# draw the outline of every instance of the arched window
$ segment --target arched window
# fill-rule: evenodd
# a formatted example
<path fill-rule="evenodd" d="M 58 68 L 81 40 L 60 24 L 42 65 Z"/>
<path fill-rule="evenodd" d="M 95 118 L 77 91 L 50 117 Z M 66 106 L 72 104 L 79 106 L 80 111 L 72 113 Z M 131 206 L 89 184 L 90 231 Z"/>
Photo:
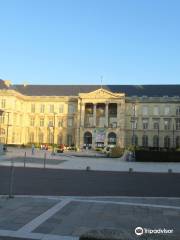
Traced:
<path fill-rule="evenodd" d="M 148 147 L 148 136 L 147 135 L 143 135 L 142 139 L 142 143 L 143 147 Z"/>
<path fill-rule="evenodd" d="M 156 134 L 154 137 L 153 135 L 153 147 L 159 147 L 159 138 Z"/>
<path fill-rule="evenodd" d="M 169 136 L 165 136 L 164 139 L 164 147 L 166 148 L 170 148 L 170 137 Z"/>
<path fill-rule="evenodd" d="M 1 135 L 5 134 L 5 129 L 1 128 L 0 129 L 0 133 Z"/>
<path fill-rule="evenodd" d="M 177 136 L 176 139 L 176 148 L 180 148 L 180 136 Z"/>
<path fill-rule="evenodd" d="M 88 145 L 86 144 L 92 144 L 92 133 L 90 132 L 85 132 L 84 135 L 84 144 Z"/>
<path fill-rule="evenodd" d="M 133 145 L 137 146 L 138 144 L 138 139 L 137 135 L 133 135 L 131 141 L 132 145 Z"/>
<path fill-rule="evenodd" d="M 34 133 L 32 131 L 29 135 L 29 143 L 34 143 Z"/>
<path fill-rule="evenodd" d="M 40 132 L 39 135 L 39 143 L 44 143 L 44 136 L 43 132 Z"/>
<path fill-rule="evenodd" d="M 108 135 L 108 144 L 115 145 L 116 145 L 116 134 L 114 132 L 110 132 Z"/>

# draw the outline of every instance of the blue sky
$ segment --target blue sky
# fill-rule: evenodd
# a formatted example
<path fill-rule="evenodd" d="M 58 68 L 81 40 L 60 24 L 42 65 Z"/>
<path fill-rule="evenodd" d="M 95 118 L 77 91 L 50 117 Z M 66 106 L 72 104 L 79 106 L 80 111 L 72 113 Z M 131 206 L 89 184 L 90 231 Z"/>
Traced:
<path fill-rule="evenodd" d="M 100 76 L 103 75 L 103 84 L 180 84 L 180 1 L 170 0 L 83 0 L 0 0 L 0 78 L 5 79 L 10 79 L 14 83 L 23 83 L 24 81 L 35 84 L 100 84 Z"/>

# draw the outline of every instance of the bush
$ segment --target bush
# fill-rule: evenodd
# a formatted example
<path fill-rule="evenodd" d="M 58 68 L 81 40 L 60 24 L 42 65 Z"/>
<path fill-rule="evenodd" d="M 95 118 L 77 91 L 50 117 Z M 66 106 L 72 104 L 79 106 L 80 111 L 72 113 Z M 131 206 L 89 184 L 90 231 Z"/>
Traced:
<path fill-rule="evenodd" d="M 109 156 L 113 158 L 117 158 L 122 157 L 124 153 L 124 149 L 120 148 L 122 147 L 117 146 L 113 148 L 112 148 L 110 152 Z"/>
<path fill-rule="evenodd" d="M 95 150 L 100 152 L 101 151 L 103 150 L 100 148 L 96 148 Z"/>

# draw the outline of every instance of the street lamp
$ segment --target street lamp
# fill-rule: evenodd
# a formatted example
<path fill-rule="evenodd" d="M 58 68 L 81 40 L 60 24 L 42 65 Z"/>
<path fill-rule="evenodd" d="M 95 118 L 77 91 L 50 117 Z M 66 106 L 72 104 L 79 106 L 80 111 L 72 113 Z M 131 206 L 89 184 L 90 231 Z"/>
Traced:
<path fill-rule="evenodd" d="M 9 125 L 10 127 L 9 122 L 9 116 L 10 112 L 5 112 L 4 110 L 0 109 L 0 116 L 2 116 L 2 115 L 7 113 L 7 117 L 8 117 L 7 121 L 7 125 L 6 136 L 6 141 L 5 143 L 6 147 L 6 151 L 7 149 L 8 139 Z"/>
<path fill-rule="evenodd" d="M 53 125 L 53 146 L 52 155 L 55 155 L 55 117 L 57 113 L 55 112 L 54 111 Z"/>
<path fill-rule="evenodd" d="M 134 102 L 132 105 L 133 115 L 132 119 L 131 117 L 132 127 L 132 145 L 135 146 L 136 145 L 135 140 L 135 128 L 136 118 L 135 120 L 136 114 L 136 108 L 135 110 L 136 106 Z"/>

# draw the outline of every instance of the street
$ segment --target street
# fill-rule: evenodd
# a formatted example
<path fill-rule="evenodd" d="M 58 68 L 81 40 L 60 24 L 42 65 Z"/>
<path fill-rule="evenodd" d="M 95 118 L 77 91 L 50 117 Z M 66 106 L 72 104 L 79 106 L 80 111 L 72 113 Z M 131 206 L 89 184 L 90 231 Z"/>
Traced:
<path fill-rule="evenodd" d="M 176 173 L 142 173 L 114 172 L 92 171 L 72 170 L 28 168 L 18 167 L 14 168 L 13 187 L 13 194 L 22 195 L 30 195 L 73 196 L 136 196 L 159 197 L 180 197 L 180 174 Z M 5 195 L 9 193 L 10 167 L 0 167 L 0 194 Z"/>

